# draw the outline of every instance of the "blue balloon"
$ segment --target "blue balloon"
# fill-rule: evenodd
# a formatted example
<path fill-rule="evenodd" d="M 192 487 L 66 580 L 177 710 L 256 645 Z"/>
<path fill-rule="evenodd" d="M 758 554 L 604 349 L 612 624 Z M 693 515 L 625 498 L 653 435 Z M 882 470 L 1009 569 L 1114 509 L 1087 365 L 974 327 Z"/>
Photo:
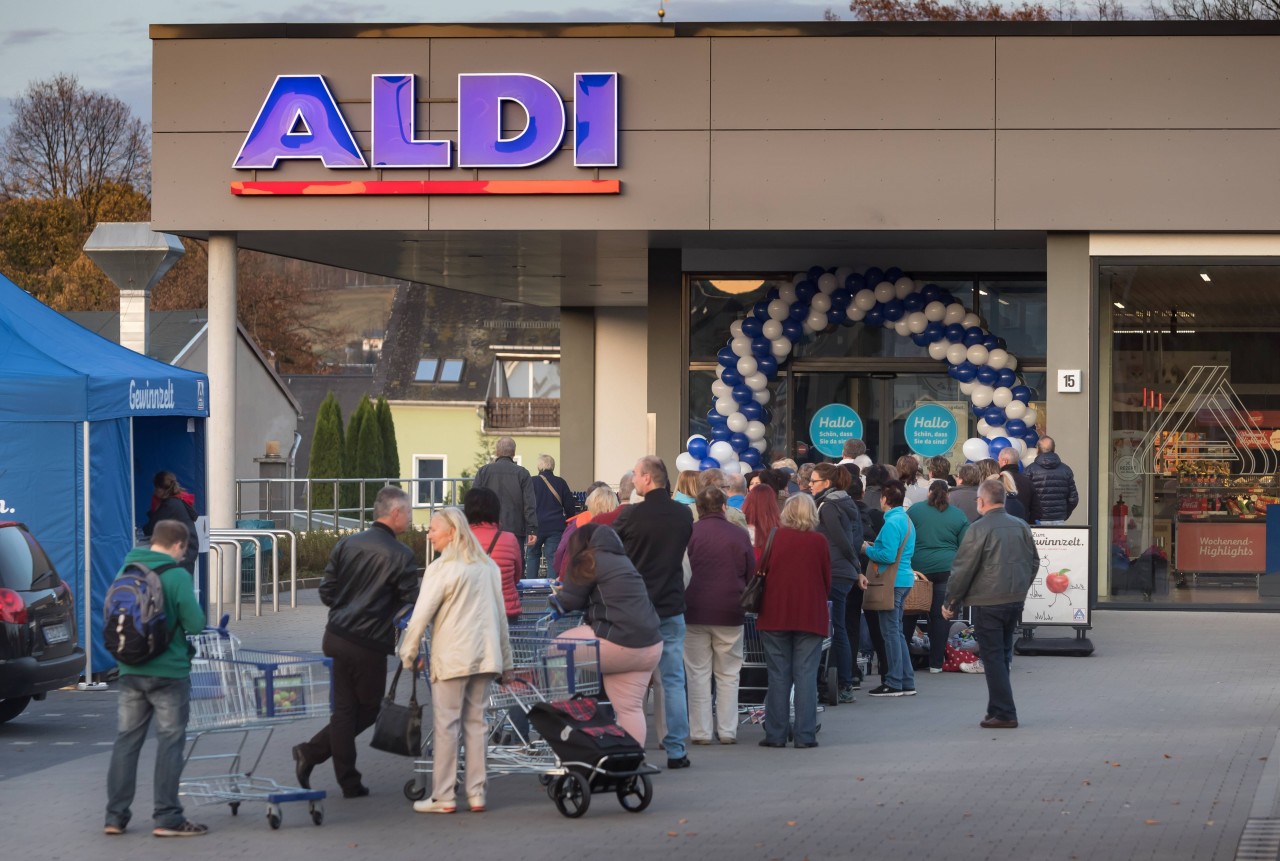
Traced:
<path fill-rule="evenodd" d="M 806 302 L 796 301 L 791 304 L 789 310 L 789 318 L 797 322 L 801 322 L 807 318 L 809 311 L 809 307 Z"/>
<path fill-rule="evenodd" d="M 741 329 L 744 335 L 750 339 L 761 336 L 763 323 L 758 319 L 754 317 L 747 317 L 742 322 Z"/>
<path fill-rule="evenodd" d="M 734 353 L 732 349 L 726 346 L 720 349 L 717 354 L 717 359 L 718 363 L 726 368 L 731 368 L 736 367 L 739 357 Z"/>
<path fill-rule="evenodd" d="M 688 453 L 700 461 L 707 456 L 709 448 L 709 443 L 705 438 L 697 437 L 689 439 L 688 448 Z"/>
<path fill-rule="evenodd" d="M 989 350 L 997 349 L 999 339 L 993 335 L 989 334 L 983 338 L 983 346 Z"/>
<path fill-rule="evenodd" d="M 965 328 L 958 323 L 953 323 L 945 327 L 944 331 L 944 335 L 948 341 L 955 343 L 959 343 L 963 341 L 965 337 Z"/>
<path fill-rule="evenodd" d="M 740 461 L 748 464 L 754 468 L 761 466 L 761 455 L 756 449 L 749 447 L 741 452 L 739 457 Z"/>
<path fill-rule="evenodd" d="M 905 310 L 903 302 L 897 299 L 891 299 L 884 305 L 883 314 L 886 320 L 893 322 L 900 320 L 905 315 Z"/>
<path fill-rule="evenodd" d="M 843 287 L 837 287 L 830 295 L 833 308 L 847 309 L 847 307 L 852 300 L 853 294 L 847 289 Z"/>
<path fill-rule="evenodd" d="M 866 312 L 863 321 L 866 325 L 873 327 L 879 327 L 883 325 L 884 319 L 884 314 L 882 306 L 878 305 Z"/>
<path fill-rule="evenodd" d="M 947 375 L 953 379 L 959 380 L 956 373 L 958 365 L 952 365 L 948 364 L 946 371 Z"/>
<path fill-rule="evenodd" d="M 963 302 L 950 293 L 950 291 L 942 290 L 938 300 L 942 302 L 946 305 L 959 304 L 963 306 Z"/>
<path fill-rule="evenodd" d="M 789 318 L 782 322 L 784 336 L 793 342 L 797 341 L 803 336 L 803 331 L 800 321 Z"/>
<path fill-rule="evenodd" d="M 733 387 L 732 394 L 733 400 L 740 404 L 753 400 L 754 395 L 754 391 L 744 383 Z"/>
<path fill-rule="evenodd" d="M 997 378 L 997 371 L 988 365 L 983 365 L 977 370 L 976 380 L 980 383 L 984 385 L 990 386 L 994 384 Z"/>
<path fill-rule="evenodd" d="M 1002 408 L 994 406 L 990 406 L 983 411 L 983 418 L 989 426 L 996 427 L 1003 426 L 1006 420 L 1005 414 Z"/>
<path fill-rule="evenodd" d="M 719 425 L 713 426 L 711 434 L 711 441 L 727 441 L 732 434 L 725 423 Z"/>
<path fill-rule="evenodd" d="M 1014 371 L 1007 368 L 1003 368 L 998 371 L 997 378 L 997 386 L 1000 387 L 1012 388 L 1016 383 L 1017 379 Z"/>
<path fill-rule="evenodd" d="M 897 267 L 892 267 L 884 273 L 884 279 L 891 282 L 895 282 L 903 276 L 903 271 Z"/>
<path fill-rule="evenodd" d="M 979 327 L 970 327 L 965 330 L 965 335 L 962 342 L 966 347 L 981 345 L 985 336 Z"/>
<path fill-rule="evenodd" d="M 1001 337 L 997 337 L 997 349 L 1007 349 L 1007 343 L 1005 339 Z"/>
<path fill-rule="evenodd" d="M 724 427 L 727 423 L 727 417 L 721 414 L 713 407 L 707 414 L 707 421 L 713 430 L 717 427 Z"/>
<path fill-rule="evenodd" d="M 822 275 L 826 273 L 826 271 L 823 267 L 815 265 L 808 270 L 807 275 L 809 279 L 815 281 Z"/>
<path fill-rule="evenodd" d="M 980 407 L 976 405 L 971 404 L 971 410 L 977 418 L 984 418 L 986 413 L 987 407 Z"/>
<path fill-rule="evenodd" d="M 770 302 L 780 297 L 780 292 L 778 287 L 771 287 L 766 295 L 765 302 Z"/>
<path fill-rule="evenodd" d="M 752 339 L 751 348 L 753 355 L 758 358 L 767 355 L 771 355 L 771 341 L 763 336 L 757 336 Z"/>
<path fill-rule="evenodd" d="M 930 321 L 927 325 L 926 329 L 924 333 L 930 343 L 937 341 L 944 337 L 944 327 L 940 322 L 934 321 Z"/>
<path fill-rule="evenodd" d="M 771 354 L 766 354 L 757 358 L 757 367 L 760 372 L 765 374 L 767 378 L 773 379 L 777 372 L 778 368 L 778 360 Z"/>
<path fill-rule="evenodd" d="M 851 294 L 855 294 L 861 290 L 866 288 L 867 282 L 861 274 L 853 273 L 846 278 L 845 283 L 845 287 Z"/>
<path fill-rule="evenodd" d="M 1019 385 L 1011 387 L 1011 392 L 1014 399 L 1027 404 L 1031 399 L 1031 389 L 1024 385 Z"/>
<path fill-rule="evenodd" d="M 988 450 L 989 454 L 992 459 L 998 459 L 1000 453 L 1003 449 L 1010 448 L 1012 444 L 1006 437 L 1000 436 L 990 440 L 988 444 Z"/>
<path fill-rule="evenodd" d="M 978 369 L 971 363 L 966 361 L 955 367 L 955 378 L 961 382 L 971 382 L 975 377 Z"/>
<path fill-rule="evenodd" d="M 870 267 L 864 274 L 865 281 L 872 289 L 882 281 L 885 280 L 883 271 L 876 267 Z"/>
<path fill-rule="evenodd" d="M 736 453 L 740 453 L 750 447 L 750 441 L 745 433 L 737 432 L 731 435 L 728 441 Z"/>
<path fill-rule="evenodd" d="M 938 301 L 942 294 L 941 288 L 936 283 L 930 283 L 921 289 L 920 293 L 926 304 L 932 301 Z"/>
<path fill-rule="evenodd" d="M 1039 436 L 1037 432 L 1033 429 L 1029 429 L 1023 434 L 1022 438 L 1029 448 L 1034 448 L 1038 442 Z"/>
<path fill-rule="evenodd" d="M 1024 421 L 1020 419 L 1007 419 L 1004 426 L 1008 436 L 1013 437 L 1020 437 L 1026 432 L 1027 427 Z"/>
<path fill-rule="evenodd" d="M 903 300 L 904 307 L 909 312 L 919 311 L 924 308 L 925 303 L 921 294 L 916 292 L 907 295 Z"/>
<path fill-rule="evenodd" d="M 798 300 L 807 305 L 814 296 L 818 292 L 818 288 L 814 281 L 806 280 L 796 285 L 795 289 Z"/>
<path fill-rule="evenodd" d="M 762 301 L 754 304 L 751 315 L 744 319 L 744 321 L 752 319 L 761 324 L 769 319 L 768 308 L 768 303 Z"/>
<path fill-rule="evenodd" d="M 741 405 L 740 412 L 749 420 L 759 420 L 763 407 L 753 399 L 751 402 Z"/>
<path fill-rule="evenodd" d="M 912 333 L 910 336 L 912 341 L 918 346 L 923 347 L 927 347 L 931 342 L 926 333 Z"/>
<path fill-rule="evenodd" d="M 828 325 L 836 325 L 849 321 L 843 308 L 838 308 L 833 305 L 827 312 Z"/>
<path fill-rule="evenodd" d="M 720 469 L 721 467 L 720 463 L 715 458 L 707 457 L 700 461 L 700 470 L 715 469 Z"/>
<path fill-rule="evenodd" d="M 759 420 L 766 425 L 771 423 L 773 416 L 771 410 L 766 406 L 761 405 L 760 410 Z"/>
<path fill-rule="evenodd" d="M 721 381 L 732 387 L 742 383 L 744 377 L 737 371 L 736 366 L 731 368 L 725 368 L 721 374 Z"/>

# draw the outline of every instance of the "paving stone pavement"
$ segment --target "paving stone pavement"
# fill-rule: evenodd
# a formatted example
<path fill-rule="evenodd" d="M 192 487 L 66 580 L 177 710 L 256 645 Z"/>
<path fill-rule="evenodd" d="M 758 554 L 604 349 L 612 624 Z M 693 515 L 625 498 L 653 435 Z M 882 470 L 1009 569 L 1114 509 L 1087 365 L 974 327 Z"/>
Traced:
<path fill-rule="evenodd" d="M 211 826 L 209 838 L 182 843 L 183 856 L 272 857 L 274 861 L 341 857 L 555 859 L 586 853 L 622 858 L 691 857 L 702 859 L 948 859 L 1233 859 L 1248 818 L 1280 818 L 1275 789 L 1280 725 L 1279 614 L 1096 612 L 1093 658 L 1016 657 L 1013 680 L 1022 726 L 1012 732 L 979 729 L 987 697 L 981 675 L 918 674 L 919 697 L 884 700 L 865 698 L 824 712 L 817 750 L 761 749 L 759 727 L 745 727 L 736 746 L 691 747 L 692 768 L 654 777 L 654 804 L 642 814 L 624 813 L 613 797 L 597 795 L 582 820 L 563 819 L 532 775 L 491 781 L 488 814 L 416 815 L 400 792 L 411 771 L 408 761 L 360 747 L 360 763 L 374 794 L 362 800 L 328 799 L 324 826 L 313 827 L 301 806 L 286 806 L 282 830 L 268 831 L 260 804 L 246 803 L 236 819 L 222 805 L 191 809 L 192 817 Z M 168 858 L 176 850 L 148 835 L 150 741 L 144 752 L 134 830 L 120 839 L 100 834 L 107 750 L 0 783 L 5 856 L 61 858 Z M 247 646 L 315 651 L 325 617 L 312 592 L 301 592 L 299 609 L 232 624 Z M 291 780 L 290 747 L 320 725 L 311 721 L 280 727 L 267 747 L 260 774 Z M 316 786 L 336 792 L 331 770 L 321 765 L 314 776 Z"/>

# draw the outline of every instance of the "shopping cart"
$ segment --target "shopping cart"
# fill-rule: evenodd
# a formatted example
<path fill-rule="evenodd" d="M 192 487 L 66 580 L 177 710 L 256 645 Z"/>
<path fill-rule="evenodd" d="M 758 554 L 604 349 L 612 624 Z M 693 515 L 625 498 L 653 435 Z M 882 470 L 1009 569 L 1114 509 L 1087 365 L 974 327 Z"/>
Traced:
<path fill-rule="evenodd" d="M 226 616 L 220 628 L 210 629 L 190 638 L 197 651 L 192 663 L 188 743 L 179 793 L 197 805 L 227 803 L 235 816 L 242 801 L 264 801 L 267 805 L 267 820 L 272 829 L 280 828 L 283 803 L 306 802 L 313 824 L 322 825 L 324 791 L 284 785 L 256 773 L 276 725 L 312 718 L 329 716 L 332 710 L 331 659 L 311 655 L 242 648 L 238 640 L 226 630 Z"/>
<path fill-rule="evenodd" d="M 743 660 L 740 678 L 739 695 L 745 692 L 757 694 L 762 702 L 742 703 L 738 708 L 741 725 L 762 723 L 765 715 L 763 700 L 767 687 L 766 665 L 763 644 L 756 626 L 757 614 L 749 613 L 745 616 L 743 639 Z M 822 654 L 819 667 L 819 676 L 825 687 L 825 693 L 818 707 L 819 712 L 824 711 L 824 705 L 838 706 L 838 684 L 837 669 L 832 658 L 832 629 L 830 619 L 831 603 L 827 602 L 829 624 L 827 634 L 822 643 Z"/>

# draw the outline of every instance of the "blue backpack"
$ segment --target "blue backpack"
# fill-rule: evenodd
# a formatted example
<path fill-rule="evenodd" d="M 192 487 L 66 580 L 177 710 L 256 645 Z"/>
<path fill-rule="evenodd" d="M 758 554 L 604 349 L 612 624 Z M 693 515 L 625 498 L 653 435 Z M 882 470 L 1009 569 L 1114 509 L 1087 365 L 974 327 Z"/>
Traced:
<path fill-rule="evenodd" d="M 168 646 L 172 636 L 168 626 L 165 610 L 164 595 L 159 573 L 180 566 L 176 563 L 170 563 L 153 570 L 137 562 L 128 564 L 108 589 L 104 601 L 104 623 L 103 636 L 105 647 L 121 664 L 136 665 L 144 663 L 160 655 Z"/>

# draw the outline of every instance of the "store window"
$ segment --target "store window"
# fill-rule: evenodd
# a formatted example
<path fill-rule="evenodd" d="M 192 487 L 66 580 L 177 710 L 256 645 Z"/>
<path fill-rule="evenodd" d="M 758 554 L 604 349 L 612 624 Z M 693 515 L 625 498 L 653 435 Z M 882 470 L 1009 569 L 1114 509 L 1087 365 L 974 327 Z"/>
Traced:
<path fill-rule="evenodd" d="M 1280 574 L 1265 574 L 1267 518 L 1280 516 L 1280 489 L 1280 374 L 1276 371 L 1274 343 L 1280 324 L 1280 266 L 1232 265 L 1213 261 L 1199 265 L 1099 265 L 1098 283 L 1112 334 L 1110 477 L 1107 577 L 1100 578 L 1099 597 L 1103 602 L 1130 603 L 1280 606 Z"/>

